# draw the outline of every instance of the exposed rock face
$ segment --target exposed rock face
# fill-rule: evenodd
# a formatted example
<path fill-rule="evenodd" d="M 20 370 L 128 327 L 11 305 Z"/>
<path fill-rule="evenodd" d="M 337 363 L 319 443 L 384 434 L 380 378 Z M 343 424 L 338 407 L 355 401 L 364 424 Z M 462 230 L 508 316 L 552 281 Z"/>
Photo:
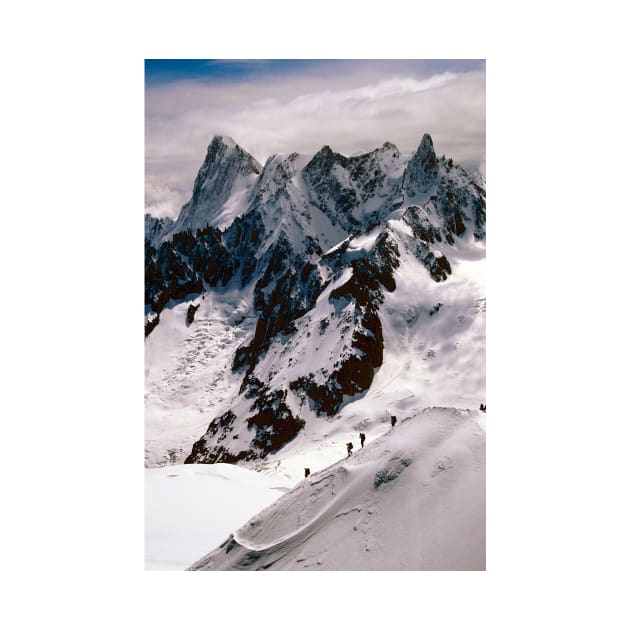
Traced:
<path fill-rule="evenodd" d="M 238 369 L 244 366 L 248 366 L 248 374 L 253 369 L 258 359 L 266 350 L 275 336 L 279 334 L 287 335 L 295 332 L 294 322 L 312 308 L 321 291 L 323 284 L 317 267 L 308 262 L 301 262 L 293 258 L 287 249 L 286 241 L 280 240 L 272 252 L 266 270 L 256 284 L 254 294 L 255 306 L 260 315 L 253 340 L 248 346 L 239 348 L 234 359 L 233 369 Z M 287 260 L 295 263 L 287 269 Z"/>
<path fill-rule="evenodd" d="M 396 244 L 388 232 L 383 232 L 377 241 L 371 256 L 348 260 L 347 249 L 336 254 L 334 265 L 340 267 L 348 264 L 353 271 L 349 279 L 330 293 L 329 301 L 337 310 L 349 312 L 345 305 L 351 305 L 351 316 L 344 320 L 346 324 L 342 329 L 342 339 L 349 339 L 348 343 L 344 343 L 331 373 L 327 375 L 323 383 L 317 384 L 312 373 L 290 383 L 290 388 L 297 393 L 302 392 L 308 396 L 318 415 L 334 415 L 342 405 L 344 396 L 352 396 L 369 388 L 372 382 L 375 370 L 383 364 L 383 340 L 382 325 L 378 315 L 378 310 L 383 301 L 383 290 L 395 291 L 394 270 L 399 266 L 399 252 Z"/>
<path fill-rule="evenodd" d="M 173 220 L 167 217 L 163 218 L 158 218 L 154 217 L 149 214 L 145 214 L 144 217 L 145 241 L 147 241 L 154 247 L 158 247 L 162 240 L 163 236 L 171 230 L 174 224 Z"/>
<path fill-rule="evenodd" d="M 212 421 L 205 435 L 193 445 L 192 452 L 184 463 L 234 463 L 240 460 L 260 459 L 280 448 L 296 436 L 305 424 L 301 417 L 296 417 L 286 403 L 287 392 L 280 390 L 272 392 L 268 388 L 257 382 L 250 381 L 246 398 L 254 398 L 245 422 L 247 430 L 253 431 L 254 435 L 247 449 L 242 449 L 235 452 L 230 447 L 228 438 L 232 435 L 236 417 L 232 410 Z"/>
<path fill-rule="evenodd" d="M 336 414 L 348 398 L 367 390 L 383 361 L 384 337 L 379 311 L 386 292 L 396 291 L 396 274 L 403 251 L 417 258 L 435 282 L 447 281 L 452 267 L 444 251 L 461 239 L 485 239 L 485 191 L 479 181 L 449 160 L 437 158 L 430 135 L 425 135 L 413 157 L 405 165 L 396 146 L 388 143 L 364 155 L 346 157 L 325 146 L 310 159 L 296 153 L 268 158 L 264 168 L 230 139 L 214 138 L 198 175 L 191 199 L 164 241 L 167 226 L 151 228 L 151 235 L 162 231 L 162 243 L 157 246 L 153 237 L 145 242 L 145 308 L 147 312 L 146 335 L 159 323 L 159 313 L 177 300 L 190 299 L 213 287 L 252 287 L 254 309 L 258 318 L 253 336 L 236 351 L 231 368 L 242 376 L 240 391 L 228 410 L 211 421 L 206 432 L 195 444 L 186 462 L 232 462 L 262 458 L 295 437 L 304 425 L 301 409 L 308 408 L 312 416 Z M 225 225 L 218 227 L 229 214 L 227 208 L 239 208 Z M 193 232 L 184 226 L 201 226 Z"/>
<path fill-rule="evenodd" d="M 424 223 L 423 234 L 418 233 L 417 237 L 423 239 L 425 233 L 432 242 L 443 238 L 450 244 L 454 244 L 454 237 L 462 237 L 470 227 L 476 239 L 481 240 L 485 238 L 485 191 L 479 184 L 477 178 L 472 177 L 449 159 L 437 159 L 430 136 L 426 133 L 419 147 L 407 166 L 403 177 L 402 190 L 405 206 L 413 206 L 423 217 L 415 220 Z M 438 229 L 433 229 L 437 223 Z"/>
<path fill-rule="evenodd" d="M 159 323 L 159 314 L 157 314 L 151 317 L 150 317 L 145 320 L 145 340 Z"/>
<path fill-rule="evenodd" d="M 186 324 L 189 326 L 193 323 L 196 311 L 198 310 L 199 306 L 199 304 L 196 305 L 190 304 L 187 311 L 186 320 Z"/>
<path fill-rule="evenodd" d="M 160 313 L 169 300 L 177 300 L 198 295 L 204 290 L 204 282 L 211 287 L 228 284 L 239 264 L 223 245 L 220 232 L 214 228 L 207 227 L 203 230 L 198 230 L 195 236 L 188 232 L 172 234 L 172 239 L 161 244 L 157 250 L 145 240 L 145 305 L 156 313 Z"/>
<path fill-rule="evenodd" d="M 416 152 L 408 164 L 404 174 L 403 185 L 403 189 L 412 197 L 426 193 L 435 182 L 438 176 L 438 161 L 434 149 L 432 140 L 430 135 L 425 134 Z"/>
<path fill-rule="evenodd" d="M 338 224 L 349 233 L 376 223 L 392 208 L 398 185 L 397 179 L 390 177 L 390 172 L 400 165 L 400 153 L 392 143 L 386 143 L 381 147 L 370 153 L 348 158 L 335 152 L 328 146 L 324 146 L 303 169 L 302 175 L 309 188 L 311 202 L 329 217 L 333 224 Z"/>
<path fill-rule="evenodd" d="M 220 461 L 227 463 L 234 463 L 240 460 L 248 458 L 248 452 L 243 451 L 236 454 L 232 454 L 219 444 L 228 437 L 230 429 L 234 426 L 234 422 L 237 417 L 230 411 L 229 411 L 212 421 L 207 430 L 205 435 L 193 445 L 192 451 L 185 461 L 185 463 L 212 463 L 221 457 Z M 216 437 L 214 446 L 209 446 L 209 439 Z M 212 448 L 212 456 L 209 457 L 209 452 Z"/>
<path fill-rule="evenodd" d="M 173 228 L 173 232 L 192 231 L 204 228 L 209 225 L 214 227 L 220 224 L 224 204 L 242 187 L 245 191 L 251 187 L 262 168 L 260 164 L 229 137 L 215 136 L 209 146 L 203 164 L 196 177 L 191 200 L 183 208 Z"/>

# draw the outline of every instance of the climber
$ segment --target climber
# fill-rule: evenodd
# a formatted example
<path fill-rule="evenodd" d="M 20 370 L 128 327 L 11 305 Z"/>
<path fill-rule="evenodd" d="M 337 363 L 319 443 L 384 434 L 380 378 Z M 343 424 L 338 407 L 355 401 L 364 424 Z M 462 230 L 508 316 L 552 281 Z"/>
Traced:
<path fill-rule="evenodd" d="M 361 443 L 361 447 L 363 448 L 366 437 L 364 433 L 360 433 L 359 435 Z"/>
<path fill-rule="evenodd" d="M 352 454 L 353 446 L 352 442 L 348 442 L 346 446 L 347 446 L 348 457 Z"/>
<path fill-rule="evenodd" d="M 394 415 L 392 415 L 391 418 L 391 426 L 394 427 L 397 421 L 397 417 Z"/>
<path fill-rule="evenodd" d="M 309 476 L 310 474 L 310 468 L 304 468 L 305 476 L 305 478 Z"/>
<path fill-rule="evenodd" d="M 480 405 L 480 411 L 485 412 L 486 412 L 486 405 L 482 403 Z"/>

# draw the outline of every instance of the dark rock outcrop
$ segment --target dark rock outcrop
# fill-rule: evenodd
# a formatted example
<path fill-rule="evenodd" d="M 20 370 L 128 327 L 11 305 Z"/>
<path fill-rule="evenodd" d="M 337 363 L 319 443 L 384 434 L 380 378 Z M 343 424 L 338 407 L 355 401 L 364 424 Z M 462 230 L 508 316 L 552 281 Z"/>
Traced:
<path fill-rule="evenodd" d="M 161 218 L 157 218 L 147 213 L 144 216 L 145 241 L 148 241 L 153 246 L 158 248 L 161 243 L 163 237 L 170 232 L 174 224 L 173 220 L 167 217 Z"/>
<path fill-rule="evenodd" d="M 171 240 L 163 243 L 157 249 L 145 240 L 145 306 L 158 315 L 171 299 L 175 301 L 190 297 L 194 298 L 204 291 L 204 283 L 210 287 L 227 284 L 238 267 L 238 262 L 223 244 L 221 233 L 215 228 L 208 227 L 198 231 L 195 236 L 190 232 L 182 232 L 173 235 Z"/>
<path fill-rule="evenodd" d="M 147 338 L 159 323 L 159 313 L 153 317 L 147 320 L 144 327 L 145 333 L 145 339 Z"/>
<path fill-rule="evenodd" d="M 403 188 L 410 197 L 426 193 L 434 183 L 438 176 L 438 161 L 434 150 L 432 138 L 429 134 L 425 134 L 416 152 L 409 162 L 406 168 L 403 179 Z"/>
<path fill-rule="evenodd" d="M 193 323 L 196 311 L 197 311 L 200 305 L 198 304 L 196 305 L 190 304 L 187 310 L 186 319 L 186 325 L 189 326 Z"/>
<path fill-rule="evenodd" d="M 348 344 L 343 345 L 334 369 L 327 377 L 323 384 L 317 384 L 313 373 L 290 382 L 290 388 L 297 393 L 302 392 L 308 396 L 317 414 L 333 415 L 339 411 L 345 396 L 353 396 L 370 388 L 376 369 L 382 365 L 384 342 L 381 322 L 377 312 L 384 299 L 383 290 L 395 291 L 394 271 L 399 265 L 399 251 L 390 234 L 386 230 L 378 239 L 371 256 L 350 260 L 349 264 L 352 269 L 352 274 L 349 280 L 331 292 L 329 302 L 354 303 L 354 315 L 351 323 L 352 333 Z M 336 255 L 343 260 L 345 252 L 341 251 Z"/>
<path fill-rule="evenodd" d="M 213 421 L 204 436 L 193 445 L 192 451 L 184 463 L 234 463 L 241 460 L 260 459 L 280 448 L 295 437 L 304 426 L 304 419 L 294 415 L 286 403 L 286 391 L 280 390 L 272 392 L 267 388 L 256 385 L 257 389 L 254 395 L 254 401 L 250 409 L 251 414 L 245 420 L 248 431 L 253 431 L 255 435 L 249 440 L 249 449 L 240 449 L 235 453 L 226 440 L 230 435 L 236 418 L 231 410 Z"/>
<path fill-rule="evenodd" d="M 394 199 L 397 194 L 397 183 L 389 178 L 384 165 L 389 160 L 400 158 L 399 150 L 392 143 L 385 143 L 383 146 L 371 152 L 357 156 L 347 157 L 335 152 L 328 146 L 324 146 L 303 169 L 302 175 L 309 188 L 311 202 L 329 217 L 333 224 L 338 224 L 350 233 L 367 225 L 375 225 L 379 219 L 394 208 Z M 364 212 L 367 202 L 375 198 L 379 201 L 369 213 Z"/>
<path fill-rule="evenodd" d="M 286 237 L 280 237 L 265 259 L 267 264 L 264 272 L 256 283 L 254 293 L 254 306 L 260 314 L 253 339 L 249 344 L 238 349 L 233 360 L 233 369 L 239 369 L 245 366 L 251 371 L 259 358 L 267 349 L 275 336 L 282 333 L 289 334 L 294 331 L 293 325 L 296 320 L 312 308 L 324 285 L 317 268 L 309 262 L 300 261 L 293 252 L 291 245 Z"/>

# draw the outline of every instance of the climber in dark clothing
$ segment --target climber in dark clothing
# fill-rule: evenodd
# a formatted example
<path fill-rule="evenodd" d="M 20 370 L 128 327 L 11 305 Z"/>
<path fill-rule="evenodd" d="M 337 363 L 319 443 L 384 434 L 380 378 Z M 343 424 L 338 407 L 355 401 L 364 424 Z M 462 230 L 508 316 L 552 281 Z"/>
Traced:
<path fill-rule="evenodd" d="M 482 403 L 480 405 L 480 411 L 486 412 L 486 405 Z"/>
<path fill-rule="evenodd" d="M 353 447 L 353 446 L 352 442 L 348 442 L 347 445 L 348 458 L 352 453 Z"/>
<path fill-rule="evenodd" d="M 304 468 L 305 476 L 305 478 L 309 476 L 310 474 L 310 468 Z"/>
<path fill-rule="evenodd" d="M 394 427 L 397 421 L 397 417 L 394 415 L 392 415 L 391 418 L 391 426 Z"/>
<path fill-rule="evenodd" d="M 360 433 L 359 435 L 361 443 L 361 447 L 363 448 L 366 437 L 364 433 Z"/>

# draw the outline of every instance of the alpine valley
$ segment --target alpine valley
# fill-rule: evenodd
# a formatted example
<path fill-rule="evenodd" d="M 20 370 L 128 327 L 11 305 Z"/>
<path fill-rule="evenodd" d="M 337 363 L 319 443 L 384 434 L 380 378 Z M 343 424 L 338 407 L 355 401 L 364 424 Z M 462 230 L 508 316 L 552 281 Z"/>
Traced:
<path fill-rule="evenodd" d="M 241 569 L 485 569 L 485 414 L 479 407 L 485 400 L 485 181 L 435 151 L 432 138 L 425 133 L 413 155 L 404 155 L 390 142 L 362 155 L 344 156 L 326 145 L 313 155 L 273 155 L 263 165 L 229 137 L 213 137 L 189 198 L 175 221 L 145 215 L 145 457 L 152 504 L 147 497 L 147 544 L 175 526 L 167 520 L 177 511 L 179 524 L 172 545 L 185 538 L 203 503 L 214 526 L 198 533 L 199 543 L 178 556 L 147 559 L 149 568 Z M 229 497 L 241 506 L 232 521 L 217 525 L 216 512 L 231 511 Z M 159 497 L 168 495 L 188 503 L 158 507 Z M 359 431 L 367 435 L 365 449 L 358 446 Z M 347 457 L 346 443 L 353 441 L 355 452 Z"/>

